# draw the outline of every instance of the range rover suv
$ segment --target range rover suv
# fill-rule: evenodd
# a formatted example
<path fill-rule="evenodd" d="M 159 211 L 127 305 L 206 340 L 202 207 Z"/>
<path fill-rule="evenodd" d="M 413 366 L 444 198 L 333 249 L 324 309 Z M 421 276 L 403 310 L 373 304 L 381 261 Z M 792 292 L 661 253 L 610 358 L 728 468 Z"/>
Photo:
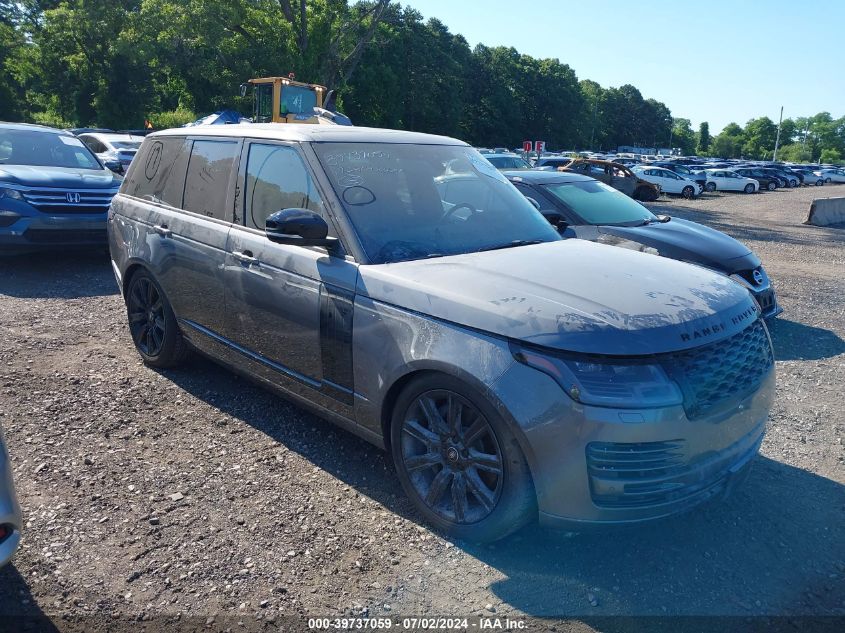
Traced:
<path fill-rule="evenodd" d="M 583 240 L 564 240 L 524 196 L 478 152 L 458 140 L 416 133 L 351 127 L 259 124 L 199 127 L 163 131 L 146 137 L 109 212 L 109 239 L 113 269 L 127 307 L 129 329 L 139 355 L 152 367 L 173 366 L 194 349 L 274 390 L 389 451 L 402 486 L 425 520 L 455 537 L 492 541 L 535 519 L 569 528 L 635 522 L 666 516 L 727 492 L 740 480 L 762 441 L 776 381 L 768 330 L 750 293 L 730 279 L 702 267 Z M 461 200 L 442 198 L 438 180 L 459 173 L 475 180 Z"/>
<path fill-rule="evenodd" d="M 121 179 L 103 166 L 79 139 L 68 132 L 42 126 L 0 122 L 0 253 L 72 247 L 104 247 L 106 243 L 106 223 L 109 204 L 119 188 Z"/>

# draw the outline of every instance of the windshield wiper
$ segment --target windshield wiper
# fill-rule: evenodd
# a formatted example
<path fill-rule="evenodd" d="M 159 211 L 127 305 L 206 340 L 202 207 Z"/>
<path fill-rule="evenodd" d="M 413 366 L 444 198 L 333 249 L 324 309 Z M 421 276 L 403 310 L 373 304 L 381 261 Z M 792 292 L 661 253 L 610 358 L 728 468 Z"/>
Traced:
<path fill-rule="evenodd" d="M 544 240 L 514 240 L 508 243 L 479 248 L 476 252 L 480 252 L 504 249 L 509 248 L 544 243 Z"/>

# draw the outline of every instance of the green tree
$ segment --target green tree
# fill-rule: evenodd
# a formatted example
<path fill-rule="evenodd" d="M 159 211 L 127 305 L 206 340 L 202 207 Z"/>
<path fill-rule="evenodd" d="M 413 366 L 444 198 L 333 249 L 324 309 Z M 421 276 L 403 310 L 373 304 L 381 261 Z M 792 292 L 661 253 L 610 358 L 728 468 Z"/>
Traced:
<path fill-rule="evenodd" d="M 781 146 L 778 151 L 778 159 L 789 162 L 810 162 L 812 159 L 812 155 L 810 151 L 803 147 L 801 143 L 791 143 L 786 145 Z"/>
<path fill-rule="evenodd" d="M 745 135 L 743 130 L 737 123 L 730 123 L 713 139 L 710 150 L 711 155 L 723 158 L 740 158 L 742 155 L 743 146 L 745 142 Z"/>
<path fill-rule="evenodd" d="M 696 142 L 696 138 L 689 119 L 681 118 L 676 118 L 673 123 L 672 148 L 680 148 L 683 155 L 691 155 L 695 153 Z"/>
<path fill-rule="evenodd" d="M 773 153 L 777 131 L 777 127 L 772 120 L 765 116 L 759 118 L 750 120 L 747 124 L 744 131 L 745 140 L 743 146 L 742 152 L 745 157 L 756 159 L 771 159 Z"/>
<path fill-rule="evenodd" d="M 839 163 L 842 158 L 842 154 L 838 150 L 834 149 L 825 149 L 821 151 L 820 160 L 821 163 Z"/>
<path fill-rule="evenodd" d="M 701 154 L 705 154 L 710 150 L 711 140 L 709 129 L 709 123 L 705 121 L 700 124 L 697 139 L 697 152 Z"/>

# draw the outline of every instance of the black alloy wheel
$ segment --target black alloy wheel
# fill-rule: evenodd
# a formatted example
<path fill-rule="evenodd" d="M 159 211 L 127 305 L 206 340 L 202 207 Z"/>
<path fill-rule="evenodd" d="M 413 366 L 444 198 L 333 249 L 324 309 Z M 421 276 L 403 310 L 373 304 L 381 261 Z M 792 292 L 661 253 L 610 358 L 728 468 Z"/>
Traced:
<path fill-rule="evenodd" d="M 189 348 L 179 329 L 173 310 L 161 288 L 148 271 L 140 270 L 134 273 L 129 280 L 126 291 L 126 302 L 130 333 L 137 350 L 144 362 L 151 366 L 161 368 L 178 366 L 189 355 Z"/>
<path fill-rule="evenodd" d="M 695 192 L 693 187 L 691 186 L 685 186 L 682 191 L 682 196 L 687 199 L 691 199 L 694 198 Z"/>
<path fill-rule="evenodd" d="M 146 276 L 142 276 L 133 281 L 127 302 L 129 319 L 129 326 L 134 341 L 139 350 L 144 354 L 151 357 L 157 357 L 161 352 L 165 338 L 165 323 L 164 304 L 159 290 L 150 278 Z"/>
<path fill-rule="evenodd" d="M 433 390 L 419 395 L 407 410 L 402 423 L 401 454 L 404 468 L 416 492 L 430 510 L 446 521 L 458 524 L 478 523 L 490 515 L 495 508 L 501 495 L 503 479 L 503 456 L 492 427 L 481 412 L 462 396 L 447 390 Z"/>

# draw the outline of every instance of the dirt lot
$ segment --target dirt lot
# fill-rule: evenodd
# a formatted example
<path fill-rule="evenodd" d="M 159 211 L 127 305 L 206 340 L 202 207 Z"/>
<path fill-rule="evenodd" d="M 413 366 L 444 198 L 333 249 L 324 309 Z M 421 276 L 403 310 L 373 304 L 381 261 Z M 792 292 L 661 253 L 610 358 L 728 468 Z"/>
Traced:
<path fill-rule="evenodd" d="M 0 261 L 0 422 L 6 430 L 26 525 L 23 545 L 12 564 L 0 572 L 0 630 L 98 629 L 123 621 L 122 630 L 186 623 L 215 630 L 270 627 L 307 628 L 303 616 L 530 616 L 530 630 L 652 630 L 649 623 L 671 622 L 673 630 L 701 630 L 701 621 L 629 619 L 615 616 L 738 616 L 719 621 L 719 629 L 780 622 L 790 630 L 842 625 L 845 614 L 845 395 L 845 228 L 801 227 L 813 196 L 845 194 L 845 185 L 752 195 L 713 194 L 699 200 L 654 203 L 654 210 L 706 223 L 746 242 L 762 257 L 786 311 L 772 327 L 780 386 L 769 432 L 746 485 L 729 500 L 659 524 L 615 534 L 571 535 L 529 528 L 494 547 L 447 541 L 420 525 L 382 452 L 200 358 L 178 371 L 157 372 L 142 365 L 132 346 L 108 261 L 103 255 L 35 256 Z"/>

